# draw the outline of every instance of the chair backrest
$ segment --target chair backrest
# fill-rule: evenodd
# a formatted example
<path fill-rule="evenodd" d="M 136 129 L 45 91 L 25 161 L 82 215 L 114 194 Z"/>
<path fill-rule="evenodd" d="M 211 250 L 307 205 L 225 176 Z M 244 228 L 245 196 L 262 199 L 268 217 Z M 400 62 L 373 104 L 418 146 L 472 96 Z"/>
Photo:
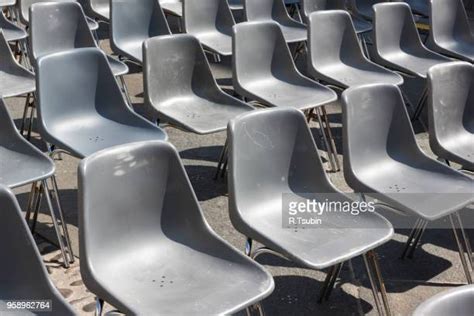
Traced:
<path fill-rule="evenodd" d="M 121 120 L 124 113 L 130 112 L 125 100 L 110 68 L 105 54 L 97 48 L 83 48 L 47 55 L 38 60 L 36 80 L 38 95 L 38 118 L 41 132 L 48 134 L 49 130 L 58 129 L 56 133 L 61 133 L 61 129 L 72 122 L 79 124 L 82 120 L 88 121 L 91 116 L 97 114 L 117 120 Z"/>
<path fill-rule="evenodd" d="M 284 0 L 244 0 L 244 11 L 245 17 L 247 21 L 260 21 L 277 20 L 284 19 L 282 20 L 291 19 L 286 8 Z"/>
<path fill-rule="evenodd" d="M 445 43 L 449 44 L 457 41 L 457 39 L 467 39 L 470 43 L 473 39 L 470 29 L 467 13 L 461 0 L 431 0 L 430 29 L 430 34 L 429 41 L 437 43 L 441 46 Z"/>
<path fill-rule="evenodd" d="M 354 188 L 359 188 L 358 175 L 364 174 L 365 176 L 376 175 L 381 165 L 394 160 L 401 161 L 411 160 L 415 156 L 421 155 L 404 102 L 402 95 L 399 89 L 395 85 L 376 84 L 349 88 L 342 93 L 343 116 L 344 173 L 347 183 Z"/>
<path fill-rule="evenodd" d="M 226 0 L 202 0 L 198 1 L 192 0 L 184 0 L 183 5 L 183 19 L 185 32 L 192 34 L 217 30 L 222 33 L 230 35 L 232 34 L 232 27 L 235 23 L 232 13 Z"/>
<path fill-rule="evenodd" d="M 162 239 L 172 239 L 178 243 L 185 241 L 188 247 L 200 242 L 198 231 L 209 231 L 209 227 L 205 221 L 189 180 L 175 148 L 169 142 L 147 141 L 113 147 L 93 154 L 82 161 L 78 169 L 80 246 L 81 260 L 81 273 L 86 286 L 93 292 L 101 288 L 97 281 L 102 273 L 110 274 L 110 267 L 123 260 L 123 256 L 127 256 L 126 262 L 137 260 L 139 265 L 147 264 L 140 260 L 145 256 L 152 261 L 154 255 L 163 256 L 160 252 L 150 251 L 150 247 L 158 247 Z M 105 185 L 114 182 L 113 186 Z"/>
<path fill-rule="evenodd" d="M 374 40 L 376 48 L 374 52 L 377 57 L 386 56 L 397 52 L 404 51 L 408 53 L 425 50 L 421 40 L 410 8 L 408 4 L 400 2 L 395 2 L 391 3 L 382 3 L 374 5 Z"/>
<path fill-rule="evenodd" d="M 82 8 L 79 3 L 73 2 L 51 2 L 49 3 L 39 3 L 35 4 L 30 7 L 30 41 L 32 53 L 35 60 L 40 57 L 49 54 L 72 49 L 86 47 L 96 47 L 94 39 L 87 22 Z"/>
<path fill-rule="evenodd" d="M 297 71 L 287 44 L 284 38 L 280 27 L 274 22 L 246 22 L 235 25 L 233 29 L 233 74 L 234 86 L 237 90 L 245 83 L 272 77 L 293 77 L 297 75 Z"/>
<path fill-rule="evenodd" d="M 253 111 L 247 114 L 242 115 L 230 122 L 228 126 L 229 152 L 229 174 L 228 178 L 230 215 L 233 221 L 239 218 L 237 211 L 243 216 L 250 210 L 255 209 L 255 205 L 281 199 L 283 193 L 327 193 L 335 192 L 327 178 L 312 135 L 302 112 L 291 108 L 275 108 Z"/>
<path fill-rule="evenodd" d="M 12 51 L 10 50 L 10 46 L 9 44 L 6 40 L 2 29 L 0 29 L 0 72 L 13 73 L 17 72 L 19 67 L 21 67 L 18 63 L 13 55 Z"/>
<path fill-rule="evenodd" d="M 362 14 L 368 18 L 370 17 L 365 15 L 369 13 L 371 17 L 373 13 L 373 5 L 384 2 L 388 2 L 391 0 L 348 0 L 348 6 L 350 10 L 357 14 Z"/>
<path fill-rule="evenodd" d="M 336 64 L 342 63 L 352 65 L 362 62 L 367 62 L 363 54 L 357 38 L 350 14 L 346 11 L 338 10 L 332 10 L 330 11 L 320 11 L 311 13 L 309 17 L 309 23 L 308 28 L 309 32 L 308 45 L 310 58 L 308 58 L 309 65 L 309 69 L 315 69 L 316 70 Z"/>
<path fill-rule="evenodd" d="M 459 131 L 474 133 L 474 68 L 471 63 L 461 62 L 452 62 L 435 66 L 430 69 L 428 75 L 428 96 L 429 130 L 431 147 L 435 150 L 441 142 L 446 144 L 454 140 L 459 139 Z"/>
<path fill-rule="evenodd" d="M 6 105 L 2 99 L 0 99 L 0 147 L 15 147 L 18 142 L 24 142 L 25 140 L 20 134 L 17 129 L 7 109 Z"/>
<path fill-rule="evenodd" d="M 346 8 L 346 0 L 300 0 L 302 7 L 303 14 L 307 19 L 311 13 L 316 11 L 331 10 L 345 10 Z"/>
<path fill-rule="evenodd" d="M 51 300 L 51 308 L 52 315 L 75 315 L 72 309 L 61 296 L 52 283 L 49 278 L 41 257 L 29 229 L 26 224 L 15 196 L 8 188 L 0 185 L 0 252 L 9 258 L 4 257 L 0 264 L 0 301 L 16 300 L 27 297 L 30 300 Z"/>
<path fill-rule="evenodd" d="M 32 5 L 36 3 L 53 2 L 76 2 L 76 0 L 18 0 L 17 5 L 19 6 L 20 18 L 21 22 L 26 25 L 30 24 L 29 23 L 29 10 Z"/>
<path fill-rule="evenodd" d="M 217 84 L 211 72 L 207 59 L 199 42 L 194 36 L 186 34 L 173 35 L 156 37 L 145 41 L 144 48 L 144 86 L 145 100 L 154 107 L 161 106 L 165 107 L 168 100 L 184 97 L 198 95 L 205 96 L 211 94 L 215 94 L 218 89 Z"/>
<path fill-rule="evenodd" d="M 125 45 L 130 42 L 143 41 L 149 38 L 161 35 L 169 35 L 171 33 L 161 6 L 157 0 L 111 0 L 110 26 L 111 34 L 111 47 Z"/>

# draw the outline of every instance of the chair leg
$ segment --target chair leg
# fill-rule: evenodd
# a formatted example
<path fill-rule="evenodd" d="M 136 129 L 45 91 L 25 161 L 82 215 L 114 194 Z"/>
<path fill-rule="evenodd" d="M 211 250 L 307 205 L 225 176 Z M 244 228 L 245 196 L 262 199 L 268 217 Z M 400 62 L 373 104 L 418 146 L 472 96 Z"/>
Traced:
<path fill-rule="evenodd" d="M 461 239 L 461 238 L 463 238 L 458 235 L 457 228 L 458 228 L 455 223 L 455 216 L 453 214 L 449 215 L 449 216 L 452 227 L 453 235 L 458 247 L 458 251 L 468 284 L 473 284 L 473 282 L 471 272 L 473 267 L 472 265 L 472 261 L 470 260 L 472 257 L 472 251 L 470 255 L 465 253 L 465 251 L 464 247 L 467 246 L 466 240 L 463 240 L 465 244 L 464 246 Z M 461 236 L 465 236 L 464 232 Z M 459 223 L 460 227 L 462 223 Z M 470 268 L 469 266 L 470 263 Z"/>
<path fill-rule="evenodd" d="M 428 92 L 426 86 L 423 90 L 422 94 L 416 107 L 415 112 L 412 118 L 412 121 L 418 120 L 423 110 L 427 100 Z"/>
<path fill-rule="evenodd" d="M 318 301 L 321 304 L 324 300 L 328 300 L 333 289 L 336 281 L 342 269 L 343 265 L 343 263 L 339 263 L 331 267 L 330 271 L 328 273 L 321 289 L 320 294 Z"/>
<path fill-rule="evenodd" d="M 215 175 L 213 179 L 217 180 L 221 171 L 221 167 L 223 166 L 224 162 L 225 159 L 226 161 L 227 153 L 228 141 L 227 138 L 221 151 L 221 152 Z"/>
<path fill-rule="evenodd" d="M 95 316 L 101 316 L 102 314 L 104 304 L 104 300 L 100 299 L 101 298 L 96 297 Z"/>
<path fill-rule="evenodd" d="M 428 222 L 427 221 L 423 221 L 422 225 L 417 235 L 414 240 L 413 244 L 407 256 L 408 258 L 412 259 L 417 248 L 420 243 L 421 239 L 428 224 Z"/>
<path fill-rule="evenodd" d="M 246 309 L 246 314 L 249 316 L 253 315 L 255 313 L 253 312 L 259 313 L 256 315 L 263 316 L 265 315 L 264 312 L 263 308 L 260 302 L 258 303 L 256 303 L 251 306 L 247 308 Z"/>
<path fill-rule="evenodd" d="M 51 215 L 54 228 L 55 229 L 61 251 L 63 257 L 64 263 L 65 268 L 69 268 L 69 262 L 67 256 L 66 250 L 64 245 L 63 238 L 61 234 L 59 225 L 55 213 L 51 199 L 50 192 L 47 182 L 47 180 L 42 180 L 43 185 L 44 189 L 43 192 L 46 198 L 47 204 Z"/>
<path fill-rule="evenodd" d="M 28 226 L 30 226 L 29 221 L 30 223 L 31 214 L 36 196 L 37 189 L 36 182 L 33 182 L 31 188 L 30 192 L 28 196 L 27 206 L 26 209 L 25 220 Z"/>
<path fill-rule="evenodd" d="M 37 186 L 37 190 L 36 195 L 33 203 L 34 207 L 33 209 L 34 211 L 33 217 L 30 228 L 32 234 L 34 234 L 36 227 L 38 216 L 38 215 L 42 200 L 42 192 L 44 188 L 43 187 L 42 183 L 41 182 L 38 188 Z"/>
<path fill-rule="evenodd" d="M 60 200 L 59 192 L 56 177 L 53 175 L 51 178 L 52 185 L 53 189 L 54 197 L 56 201 L 56 205 L 58 210 L 62 228 L 63 230 L 64 235 L 66 244 L 66 248 L 69 254 L 71 264 L 72 262 L 73 264 L 75 260 L 70 240 L 69 232 L 68 230 L 66 221 L 64 219 L 64 215 Z"/>
<path fill-rule="evenodd" d="M 35 116 L 36 110 L 35 106 L 32 106 L 31 109 L 29 121 L 29 124 L 27 134 L 27 139 L 30 140 L 31 138 L 33 124 L 34 116 Z"/>
<path fill-rule="evenodd" d="M 405 258 L 412 244 L 416 234 L 417 234 L 418 230 L 421 225 L 422 219 L 418 218 L 416 221 L 414 226 L 405 244 L 405 245 L 404 249 L 400 258 L 403 259 Z"/>
<path fill-rule="evenodd" d="M 333 137 L 331 129 L 330 124 L 325 106 L 322 106 L 321 109 L 325 123 L 326 128 L 332 150 L 333 158 L 335 162 L 336 166 L 336 172 L 340 170 L 340 164 L 339 160 L 336 146 L 334 137 Z"/>
<path fill-rule="evenodd" d="M 20 134 L 22 134 L 23 135 L 26 124 L 27 117 L 28 111 L 31 105 L 30 104 L 30 99 L 31 93 L 29 93 L 26 95 L 26 99 L 25 103 L 24 108 L 21 125 L 20 130 Z"/>
<path fill-rule="evenodd" d="M 385 287 L 378 262 L 378 258 L 373 250 L 372 250 L 363 255 L 364 261 L 371 286 L 376 306 L 379 315 L 391 316 L 391 312 Z M 383 309 L 381 308 L 383 303 Z"/>
<path fill-rule="evenodd" d="M 366 37 L 365 38 L 364 33 L 359 33 L 358 35 L 359 43 L 365 56 L 369 59 L 370 59 L 370 54 L 368 48 Z"/>
<path fill-rule="evenodd" d="M 125 97 L 130 108 L 131 109 L 133 110 L 132 100 L 131 100 L 127 87 L 124 77 L 124 75 L 120 76 L 119 75 L 120 84 L 122 87 L 122 91 L 125 96 Z"/>
<path fill-rule="evenodd" d="M 328 140 L 325 131 L 320 113 L 316 108 L 316 117 L 319 125 L 319 129 L 318 129 L 320 136 L 320 137 L 323 142 L 324 149 L 326 150 L 327 154 L 327 159 L 331 166 L 331 170 L 335 170 L 336 169 L 335 164 L 332 158 L 332 155 Z"/>

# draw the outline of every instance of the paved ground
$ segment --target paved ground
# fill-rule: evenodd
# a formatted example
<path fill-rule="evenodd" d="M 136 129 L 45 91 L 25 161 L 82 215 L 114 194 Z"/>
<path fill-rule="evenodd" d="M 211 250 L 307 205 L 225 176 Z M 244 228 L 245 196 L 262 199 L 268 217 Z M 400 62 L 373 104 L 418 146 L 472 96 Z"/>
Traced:
<path fill-rule="evenodd" d="M 408 232 L 400 229 L 391 241 L 378 249 L 380 260 L 393 313 L 397 315 L 409 315 L 419 303 L 439 292 L 451 287 L 465 282 L 454 241 L 449 230 L 429 230 L 423 240 L 423 244 L 413 260 L 400 260 L 399 256 Z M 317 304 L 317 296 L 325 276 L 325 271 L 313 271 L 296 266 L 292 263 L 269 255 L 260 257 L 259 262 L 269 269 L 274 277 L 276 286 L 272 295 L 263 302 L 264 309 L 268 315 L 330 315 L 377 314 L 361 257 L 353 260 L 351 265 L 345 265 L 330 300 L 322 304 Z M 227 208 L 227 190 L 225 180 L 214 181 L 213 177 L 219 153 L 225 140 L 225 132 L 207 136 L 199 136 L 181 131 L 172 127 L 165 126 L 171 142 L 177 147 L 197 195 L 207 220 L 216 232 L 239 249 L 243 249 L 245 239 L 232 226 L 229 220 Z M 37 236 L 38 243 L 54 284 L 81 315 L 92 314 L 94 307 L 94 295 L 88 292 L 82 283 L 78 266 L 79 260 L 67 271 L 59 264 L 60 254 L 57 247 Z M 78 254 L 77 184 L 76 171 L 79 160 L 64 155 L 62 160 L 56 161 L 60 192 L 76 255 Z M 149 109 L 144 109 L 143 101 L 141 73 L 133 73 L 126 78 L 136 111 L 151 118 Z M 341 139 L 341 116 L 339 104 L 330 107 L 330 118 L 340 154 L 342 152 Z M 44 209 L 39 219 L 40 223 L 38 230 L 42 236 L 55 240 L 48 214 Z M 228 86 L 230 82 L 229 68 L 224 65 L 213 65 L 214 72 L 221 85 Z M 18 124 L 24 101 L 22 97 L 7 100 L 9 109 Z M 330 174 L 331 181 L 340 189 L 348 192 L 351 190 L 344 181 L 342 172 Z M 431 155 L 426 134 L 417 126 L 417 139 L 420 145 L 427 154 Z M 26 205 L 28 187 L 16 191 L 21 204 Z M 414 95 L 420 89 L 420 83 L 411 83 L 405 89 Z M 44 149 L 39 136 L 35 134 L 34 144 Z M 317 136 L 317 124 L 311 123 L 312 130 Z M 107 49 L 108 44 L 106 40 L 101 43 Z"/>

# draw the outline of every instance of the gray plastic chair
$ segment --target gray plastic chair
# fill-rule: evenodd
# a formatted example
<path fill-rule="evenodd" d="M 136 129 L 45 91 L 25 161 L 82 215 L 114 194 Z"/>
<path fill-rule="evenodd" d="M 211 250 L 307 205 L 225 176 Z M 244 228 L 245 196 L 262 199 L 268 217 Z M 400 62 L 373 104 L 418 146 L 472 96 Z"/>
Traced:
<path fill-rule="evenodd" d="M 161 35 L 169 35 L 171 33 L 162 9 L 159 4 L 158 0 L 111 0 L 111 21 L 110 25 L 111 37 L 111 46 L 115 53 L 131 60 L 139 64 L 143 62 L 143 54 L 142 50 L 144 41 L 149 38 Z"/>
<path fill-rule="evenodd" d="M 164 12 L 168 14 L 174 15 L 180 17 L 183 15 L 183 0 L 159 0 L 159 2 Z"/>
<path fill-rule="evenodd" d="M 225 130 L 229 120 L 240 114 L 251 111 L 252 107 L 223 92 L 214 79 L 209 64 L 199 42 L 194 36 L 182 34 L 156 37 L 145 41 L 144 48 L 144 82 L 145 102 L 156 109 L 160 118 L 177 126 L 199 134 L 207 134 Z"/>
<path fill-rule="evenodd" d="M 445 57 L 427 49 L 423 44 L 421 40 L 408 4 L 399 2 L 392 3 L 382 3 L 374 6 L 375 17 L 374 20 L 374 44 L 375 48 L 373 57 L 376 62 L 389 68 L 422 78 L 426 79 L 429 68 L 433 66 L 450 60 Z"/>
<path fill-rule="evenodd" d="M 30 44 L 33 58 L 36 60 L 46 55 L 58 52 L 87 47 L 95 47 L 99 48 L 92 34 L 87 25 L 86 19 L 82 8 L 80 4 L 76 2 L 50 2 L 33 4 L 30 8 Z M 128 73 L 128 66 L 111 56 L 107 56 L 108 61 L 115 76 L 121 76 Z"/>
<path fill-rule="evenodd" d="M 29 25 L 29 10 L 32 5 L 36 3 L 51 2 L 78 2 L 75 0 L 18 0 L 17 6 L 18 5 L 19 6 L 18 11 L 19 11 L 20 21 L 25 25 Z M 87 18 L 87 23 L 90 29 L 90 30 L 94 31 L 98 29 L 99 27 L 98 23 L 90 18 L 88 16 Z"/>
<path fill-rule="evenodd" d="M 6 40 L 2 29 L 0 29 L 0 98 L 6 98 L 31 93 L 35 91 L 35 75 L 18 63 L 10 50 L 9 44 Z"/>
<path fill-rule="evenodd" d="M 364 256 L 380 245 L 391 239 L 393 228 L 386 219 L 375 213 L 366 213 L 355 216 L 328 211 L 321 214 L 321 225 L 305 229 L 282 221 L 284 200 L 299 201 L 306 199 L 308 194 L 317 201 L 338 201 L 342 203 L 352 200 L 333 186 L 326 175 L 312 134 L 301 111 L 289 108 L 279 108 L 268 110 L 257 110 L 232 120 L 228 128 L 229 150 L 229 174 L 228 178 L 230 219 L 234 227 L 248 238 L 247 253 L 253 257 L 265 252 L 280 255 L 305 267 L 318 270 L 336 266 L 339 271 L 344 262 L 360 255 Z M 251 251 L 252 239 L 260 243 L 265 247 Z"/>
<path fill-rule="evenodd" d="M 76 315 L 72 308 L 64 299 L 52 283 L 44 266 L 40 254 L 35 246 L 35 242 L 22 216 L 20 208 L 13 193 L 7 188 L 0 184 L 0 252 L 8 256 L 8 258 L 1 261 L 0 267 L 0 308 L 8 314 L 5 304 L 8 301 L 23 299 L 34 300 L 50 300 L 50 311 L 46 314 L 60 316 L 67 315 Z M 33 311 L 23 311 L 18 314 L 23 315 L 38 314 Z M 46 315 L 45 311 L 37 313 Z M 11 314 L 18 315 L 16 311 Z"/>
<path fill-rule="evenodd" d="M 375 83 L 385 83 L 399 85 L 403 84 L 403 78 L 399 75 L 388 70 L 372 62 L 364 56 L 351 20 L 351 16 L 346 11 L 338 10 L 330 11 L 319 11 L 312 13 L 309 17 L 309 37 L 308 44 L 309 50 L 308 67 L 309 71 L 314 78 L 318 78 L 326 82 L 345 89 L 352 86 Z"/>
<path fill-rule="evenodd" d="M 273 106 L 294 107 L 301 110 L 305 110 L 328 104 L 337 100 L 337 96 L 335 92 L 302 75 L 297 69 L 293 61 L 289 48 L 277 23 L 273 22 L 247 22 L 235 25 L 233 29 L 233 81 L 236 92 L 243 96 L 257 101 L 267 106 Z"/>
<path fill-rule="evenodd" d="M 36 225 L 36 220 L 42 198 L 46 199 L 63 258 L 65 267 L 69 267 L 69 262 L 74 262 L 67 225 L 64 220 L 64 216 L 59 198 L 59 194 L 56 181 L 54 174 L 55 170 L 54 162 L 26 140 L 20 135 L 13 122 L 2 99 L 0 99 L 0 184 L 5 185 L 12 189 L 27 185 L 32 185 L 32 191 L 29 197 L 28 205 L 26 210 L 27 214 L 26 218 L 29 222 L 31 216 L 31 212 L 35 212 L 32 228 Z M 44 193 L 45 190 L 55 197 L 59 219 L 57 218 L 56 213 L 49 195 Z M 52 187 L 47 183 L 48 178 L 52 182 Z"/>
<path fill-rule="evenodd" d="M 293 107 L 303 111 L 308 110 L 308 116 L 312 117 L 313 111 L 317 115 L 320 126 L 320 132 L 326 148 L 330 164 L 333 171 L 339 170 L 339 163 L 336 149 L 325 111 L 324 106 L 338 100 L 335 92 L 304 76 L 298 71 L 292 58 L 291 53 L 278 24 L 274 22 L 247 22 L 235 25 L 233 29 L 233 85 L 236 92 L 245 98 L 253 100 L 265 106 L 276 107 Z M 325 121 L 325 128 L 322 121 Z"/>
<path fill-rule="evenodd" d="M 67 151 L 77 157 L 82 158 L 102 149 L 121 144 L 145 140 L 167 140 L 167 135 L 163 130 L 144 119 L 130 109 L 123 97 L 111 71 L 104 53 L 96 48 L 82 48 L 53 54 L 40 58 L 38 62 L 37 83 L 39 97 L 38 116 L 40 133 L 45 141 Z M 69 73 L 66 77 L 60 74 Z"/>
<path fill-rule="evenodd" d="M 205 49 L 223 56 L 228 56 L 232 54 L 232 28 L 235 23 L 232 13 L 226 0 L 183 0 L 183 19 L 185 32 L 194 36 L 201 42 Z"/>
<path fill-rule="evenodd" d="M 110 0 L 87 0 L 87 3 L 89 7 L 91 12 L 94 14 L 95 18 L 101 21 L 105 22 L 109 22 L 110 18 Z"/>
<path fill-rule="evenodd" d="M 300 0 L 301 4 L 303 13 L 303 17 L 306 24 L 308 24 L 308 19 L 311 13 L 316 11 L 335 10 L 342 10 L 347 11 L 346 0 Z M 357 34 L 364 33 L 368 32 L 372 30 L 372 24 L 366 20 L 355 15 L 351 13 L 351 17 Z"/>
<path fill-rule="evenodd" d="M 287 43 L 301 42 L 307 40 L 307 33 L 305 25 L 291 18 L 285 6 L 284 0 L 244 0 L 244 7 L 245 17 L 247 21 L 252 22 L 256 21 L 261 22 L 276 22 L 280 27 L 283 33 L 285 39 Z"/>
<path fill-rule="evenodd" d="M 448 290 L 446 290 L 436 295 L 419 305 L 412 315 L 414 316 L 444 316 L 448 315 L 465 316 L 472 316 L 474 309 L 474 285 L 468 285 L 459 287 Z"/>
<path fill-rule="evenodd" d="M 0 12 L 0 28 L 3 31 L 5 38 L 8 42 L 13 41 L 18 41 L 24 39 L 28 36 L 27 32 L 20 27 L 8 20 L 3 13 L 4 12 Z"/>
<path fill-rule="evenodd" d="M 474 202 L 474 180 L 440 162 L 426 156 L 417 144 L 400 90 L 394 85 L 368 85 L 348 89 L 342 94 L 343 115 L 344 176 L 347 182 L 355 191 L 374 195 L 378 200 L 401 212 L 418 216 L 420 234 L 429 222 L 448 216 L 451 222 L 458 211 Z M 411 245 L 414 236 L 410 236 L 405 249 L 417 247 L 418 239 Z M 469 283 L 472 282 L 469 272 L 465 270 Z M 464 250 L 460 258 L 464 259 Z M 462 265 L 466 269 L 465 260 Z"/>
<path fill-rule="evenodd" d="M 351 11 L 358 16 L 359 16 L 367 20 L 372 21 L 374 17 L 373 5 L 378 4 L 376 3 L 390 2 L 390 0 L 348 0 L 348 5 Z"/>
<path fill-rule="evenodd" d="M 205 219 L 177 151 L 171 144 L 158 141 L 149 141 L 114 147 L 95 154 L 82 161 L 78 170 L 80 218 L 81 274 L 85 284 L 98 298 L 111 304 L 127 315 L 229 315 L 257 303 L 272 292 L 274 285 L 271 275 L 213 232 Z M 113 186 L 103 185 L 114 182 Z"/>
<path fill-rule="evenodd" d="M 445 55 L 470 62 L 474 62 L 474 37 L 470 30 L 469 20 L 463 4 L 461 0 L 431 0 L 430 30 L 430 34 L 426 45 L 431 49 Z"/>
<path fill-rule="evenodd" d="M 460 164 L 464 169 L 474 171 L 474 68 L 471 64 L 463 62 L 454 62 L 436 66 L 430 69 L 428 77 L 428 106 L 430 146 L 434 153 L 441 158 Z"/>

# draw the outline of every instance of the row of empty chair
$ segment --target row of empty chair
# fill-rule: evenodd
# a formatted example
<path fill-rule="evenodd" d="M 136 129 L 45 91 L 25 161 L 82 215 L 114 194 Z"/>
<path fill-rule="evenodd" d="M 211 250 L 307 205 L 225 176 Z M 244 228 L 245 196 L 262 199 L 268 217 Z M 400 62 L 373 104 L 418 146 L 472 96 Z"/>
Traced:
<path fill-rule="evenodd" d="M 417 145 L 401 88 L 405 77 L 417 77 L 427 84 L 414 116 L 428 104 L 430 146 L 435 154 L 446 162 L 453 162 L 470 171 L 474 170 L 473 66 L 466 62 L 455 62 L 444 56 L 461 59 L 473 46 L 465 32 L 467 17 L 462 5 L 441 17 L 452 22 L 444 25 L 464 35 L 444 42 L 452 51 L 442 51 L 443 40 L 435 40 L 435 4 L 444 0 L 432 0 L 431 10 L 402 3 L 385 3 L 372 6 L 374 63 L 364 53 L 358 33 L 369 32 L 356 28 L 353 19 L 358 11 L 333 10 L 308 13 L 309 1 L 302 2 L 302 23 L 291 18 L 282 0 L 243 1 L 247 22 L 235 24 L 231 10 L 234 5 L 222 0 L 184 1 L 182 14 L 185 34 L 171 34 L 165 15 L 167 1 L 111 1 L 109 17 L 112 49 L 121 56 L 143 66 L 144 102 L 155 109 L 161 121 L 203 135 L 227 129 L 227 139 L 220 164 L 228 157 L 229 214 L 234 228 L 248 238 L 244 256 L 209 228 L 177 152 L 163 129 L 132 111 L 124 83 L 115 79 L 129 72 L 125 64 L 101 51 L 81 6 L 73 1 L 30 5 L 21 22 L 29 25 L 29 44 L 21 50 L 30 59 L 32 69 L 18 65 L 4 35 L 0 31 L 0 72 L 11 80 L 0 81 L 1 98 L 27 94 L 23 124 L 31 108 L 29 130 L 35 108 L 38 112 L 38 131 L 48 146 L 49 158 L 24 139 L 16 129 L 2 100 L 0 107 L 2 153 L 0 198 L 6 209 L 0 224 L 15 225 L 25 265 L 35 266 L 36 275 L 12 273 L 6 286 L 0 285 L 0 299 L 13 297 L 12 286 L 16 289 L 29 282 L 38 286 L 20 294 L 32 298 L 46 295 L 53 298 L 58 316 L 75 313 L 50 284 L 29 231 L 34 229 L 42 199 L 46 199 L 66 266 L 74 260 L 55 178 L 53 157 L 61 151 L 83 159 L 78 171 L 81 274 L 86 285 L 97 297 L 99 314 L 104 300 L 126 314 L 227 314 L 243 310 L 263 312 L 259 302 L 272 293 L 274 284 L 270 274 L 253 260 L 263 253 L 274 253 L 309 269 L 330 269 L 319 296 L 328 298 L 344 262 L 363 255 L 378 312 L 389 315 L 390 308 L 375 249 L 392 238 L 393 226 L 379 214 L 362 214 L 356 217 L 325 213 L 322 229 L 304 229 L 281 226 L 283 192 L 300 201 L 308 191 L 321 199 L 353 200 L 330 183 L 307 121 L 315 113 L 333 171 L 339 166 L 325 107 L 339 99 L 330 87 L 342 90 L 344 177 L 354 191 L 380 200 L 379 208 L 391 208 L 418 217 L 406 247 L 414 251 L 428 223 L 447 216 L 451 222 L 467 281 L 472 284 L 472 254 L 458 211 L 474 203 L 474 181 L 449 165 L 427 157 Z M 234 90 L 241 100 L 224 92 L 216 82 L 207 59 L 206 54 L 232 55 Z M 441 54 L 426 49 L 419 36 L 412 11 L 431 18 L 431 47 Z M 26 215 L 30 228 L 21 219 L 20 208 L 8 188 L 32 184 Z M 304 42 L 298 49 L 307 50 L 309 79 L 298 70 L 288 43 Z M 400 194 L 400 189 L 427 197 Z M 253 104 L 276 109 L 254 110 Z M 16 269 L 16 265 L 7 265 L 2 273 Z M 1 225 L 0 234 L 12 232 Z M 253 248 L 253 240 L 264 246 Z"/>

